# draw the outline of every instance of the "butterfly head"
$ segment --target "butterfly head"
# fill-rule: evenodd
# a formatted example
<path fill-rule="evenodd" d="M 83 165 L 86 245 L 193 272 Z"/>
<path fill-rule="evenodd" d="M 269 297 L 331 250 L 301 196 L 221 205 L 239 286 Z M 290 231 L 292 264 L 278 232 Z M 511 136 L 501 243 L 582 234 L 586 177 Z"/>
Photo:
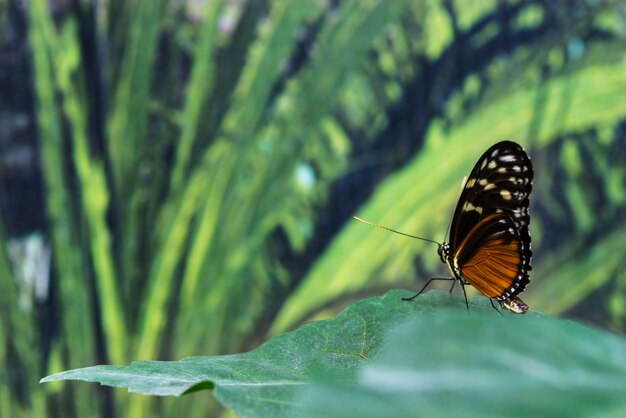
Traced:
<path fill-rule="evenodd" d="M 447 261 L 449 258 L 450 248 L 448 243 L 438 244 L 438 253 L 443 263 L 447 263 Z"/>

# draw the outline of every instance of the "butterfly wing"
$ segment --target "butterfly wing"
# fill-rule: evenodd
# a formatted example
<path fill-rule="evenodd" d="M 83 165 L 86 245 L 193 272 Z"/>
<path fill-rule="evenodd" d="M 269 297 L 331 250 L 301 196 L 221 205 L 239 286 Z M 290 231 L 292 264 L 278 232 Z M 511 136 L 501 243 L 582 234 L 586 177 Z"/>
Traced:
<path fill-rule="evenodd" d="M 519 232 L 512 218 L 508 215 L 501 213 L 496 213 L 483 218 L 467 235 L 460 245 L 453 258 L 457 264 L 460 275 L 468 282 L 487 297 L 503 301 L 523 291 L 528 281 L 528 270 L 529 260 L 526 260 L 526 245 Z"/>
<path fill-rule="evenodd" d="M 531 270 L 530 261 L 532 254 L 530 247 L 530 236 L 528 230 L 528 225 L 530 221 L 528 208 L 533 176 L 532 164 L 528 156 L 521 146 L 511 141 L 503 141 L 494 145 L 485 152 L 477 162 L 464 186 L 453 217 L 450 236 L 450 248 L 454 254 L 463 240 L 480 221 L 490 215 L 497 213 L 509 215 L 519 232 L 521 240 L 526 244 L 524 258 L 528 262 L 524 269 Z"/>
<path fill-rule="evenodd" d="M 488 297 L 503 300 L 520 293 L 528 282 L 532 252 L 530 246 L 531 240 L 528 227 L 530 221 L 528 208 L 533 176 L 532 164 L 528 156 L 521 146 L 511 141 L 504 141 L 494 145 L 485 152 L 477 162 L 466 181 L 453 217 L 450 236 L 450 252 L 455 270 L 463 276 L 475 287 Z M 488 274 L 479 273 L 476 266 L 481 266 L 481 271 L 488 271 Z"/>

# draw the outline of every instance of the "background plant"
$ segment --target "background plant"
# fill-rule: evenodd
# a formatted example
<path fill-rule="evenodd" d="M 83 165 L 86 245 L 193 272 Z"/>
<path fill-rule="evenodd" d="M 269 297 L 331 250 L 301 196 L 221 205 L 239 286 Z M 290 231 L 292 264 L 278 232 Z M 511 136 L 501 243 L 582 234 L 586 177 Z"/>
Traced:
<path fill-rule="evenodd" d="M 352 299 L 390 287 L 410 287 L 443 269 L 432 247 L 346 221 L 354 213 L 401 230 L 439 239 L 444 235 L 460 182 L 482 150 L 500 139 L 519 140 L 531 154 L 537 173 L 531 201 L 534 269 L 526 300 L 535 310 L 577 316 L 623 332 L 626 313 L 623 240 L 624 235 L 626 75 L 624 53 L 626 13 L 621 2 L 575 2 L 564 5 L 547 1 L 475 2 L 431 1 L 318 1 L 98 2 L 80 1 L 67 3 L 2 1 L 2 35 L 20 47 L 12 60 L 3 60 L 3 141 L 0 285 L 2 380 L 10 384 L 0 386 L 0 415 L 93 416 L 120 413 L 207 415 L 209 397 L 162 401 L 159 408 L 145 399 L 86 385 L 36 386 L 39 377 L 57 371 L 99 363 L 124 364 L 134 359 L 169 359 L 243 351 L 306 319 L 326 316 Z M 33 258 L 8 249 L 27 248 L 30 241 L 44 262 L 47 246 L 51 255 L 49 290 L 38 296 L 20 269 Z M 13 147 L 35 150 L 32 187 L 20 189 Z M 16 122 L 19 111 L 28 116 L 24 129 Z M 25 145 L 15 145 L 15 133 L 23 132 Z M 19 227 L 27 213 L 31 227 Z M 34 230 L 41 239 L 23 238 Z"/>

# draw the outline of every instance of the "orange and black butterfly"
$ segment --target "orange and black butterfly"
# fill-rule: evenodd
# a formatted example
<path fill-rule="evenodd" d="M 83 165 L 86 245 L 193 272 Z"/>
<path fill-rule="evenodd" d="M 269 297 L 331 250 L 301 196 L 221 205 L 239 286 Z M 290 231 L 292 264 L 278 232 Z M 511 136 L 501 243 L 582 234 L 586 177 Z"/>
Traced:
<path fill-rule="evenodd" d="M 515 313 L 525 313 L 529 307 L 518 296 L 529 282 L 529 272 L 531 268 L 531 240 L 528 228 L 530 220 L 528 208 L 533 176 L 532 164 L 527 154 L 521 146 L 511 141 L 503 141 L 492 146 L 480 157 L 465 183 L 453 216 L 448 243 L 439 244 L 438 253 L 442 261 L 448 265 L 453 277 L 449 278 L 433 278 L 414 296 L 404 300 L 410 300 L 421 294 L 432 280 L 451 280 L 460 283 L 465 294 L 464 285 L 470 284 L 491 300 L 496 300 L 503 307 Z"/>

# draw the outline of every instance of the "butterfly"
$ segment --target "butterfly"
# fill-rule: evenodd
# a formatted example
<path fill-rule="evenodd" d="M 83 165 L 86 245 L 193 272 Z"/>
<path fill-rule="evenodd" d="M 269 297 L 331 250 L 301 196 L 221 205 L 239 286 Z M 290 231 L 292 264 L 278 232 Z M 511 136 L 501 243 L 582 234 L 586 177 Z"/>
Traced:
<path fill-rule="evenodd" d="M 492 306 L 495 299 L 502 307 L 516 313 L 526 313 L 529 307 L 518 295 L 523 292 L 529 281 L 529 272 L 531 268 L 531 239 L 528 228 L 530 220 L 529 211 L 529 197 L 532 188 L 533 172 L 531 161 L 524 149 L 515 142 L 502 141 L 489 148 L 478 160 L 463 186 L 452 220 L 448 242 L 440 243 L 420 237 L 410 236 L 438 244 L 438 253 L 442 261 L 447 264 L 453 277 L 433 278 L 415 295 L 403 300 L 412 300 L 423 292 L 433 280 L 453 280 L 453 285 L 458 282 L 462 287 L 468 307 L 465 285 L 471 285 L 491 300 Z"/>

